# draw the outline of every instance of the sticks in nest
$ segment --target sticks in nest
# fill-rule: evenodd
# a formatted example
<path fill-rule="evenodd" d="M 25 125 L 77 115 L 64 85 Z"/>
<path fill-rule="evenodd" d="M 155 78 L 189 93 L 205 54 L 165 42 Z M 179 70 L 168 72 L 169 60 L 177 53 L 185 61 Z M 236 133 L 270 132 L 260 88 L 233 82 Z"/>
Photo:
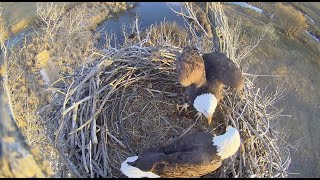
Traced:
<path fill-rule="evenodd" d="M 60 117 L 59 127 L 56 136 L 56 146 L 71 174 L 76 177 L 118 177 L 122 175 L 119 169 L 121 162 L 128 156 L 135 155 L 145 148 L 164 142 L 174 136 L 179 136 L 190 131 L 195 131 L 203 128 L 200 122 L 195 122 L 190 114 L 184 117 L 179 116 L 174 106 L 179 100 L 182 89 L 176 82 L 176 74 L 174 70 L 174 55 L 169 47 L 162 48 L 160 53 L 155 54 L 142 47 L 133 46 L 120 50 L 112 56 L 107 56 L 94 66 L 79 72 L 74 76 L 78 76 L 70 86 L 64 89 L 64 99 L 60 97 L 53 100 L 50 105 L 43 109 L 42 113 L 51 114 L 45 118 Z M 244 95 L 242 99 L 230 89 L 226 89 L 222 104 L 232 109 L 232 111 L 224 112 L 221 121 L 224 128 L 210 127 L 215 134 L 222 134 L 222 130 L 229 124 L 239 129 L 242 140 L 240 152 L 217 171 L 206 176 L 221 177 L 287 177 L 287 169 L 290 162 L 290 155 L 284 160 L 281 156 L 281 152 L 277 145 L 277 134 L 270 128 L 270 119 L 276 117 L 279 113 L 270 110 L 274 102 L 283 95 L 282 90 L 274 94 L 267 94 L 254 87 L 248 76 L 245 83 Z"/>

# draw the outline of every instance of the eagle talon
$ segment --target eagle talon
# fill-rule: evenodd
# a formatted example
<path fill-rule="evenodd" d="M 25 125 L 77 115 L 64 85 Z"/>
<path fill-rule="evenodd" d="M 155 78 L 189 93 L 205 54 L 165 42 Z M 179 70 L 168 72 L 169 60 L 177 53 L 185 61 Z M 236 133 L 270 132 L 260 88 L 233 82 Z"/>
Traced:
<path fill-rule="evenodd" d="M 237 93 L 241 101 L 245 99 L 245 96 L 243 91 L 237 91 Z"/>
<path fill-rule="evenodd" d="M 183 110 L 187 111 L 187 109 L 190 105 L 186 103 L 182 104 L 184 105 L 178 105 L 177 103 L 177 109 L 179 112 L 180 114 Z M 181 108 L 181 109 L 180 110 L 180 108 Z"/>

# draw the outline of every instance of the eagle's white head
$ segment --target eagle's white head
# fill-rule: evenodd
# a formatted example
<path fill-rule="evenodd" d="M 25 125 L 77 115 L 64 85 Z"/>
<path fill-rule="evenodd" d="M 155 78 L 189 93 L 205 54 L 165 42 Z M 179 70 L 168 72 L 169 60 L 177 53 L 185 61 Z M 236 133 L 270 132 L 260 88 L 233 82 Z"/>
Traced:
<path fill-rule="evenodd" d="M 210 124 L 218 102 L 216 97 L 212 94 L 210 93 L 207 93 L 199 95 L 195 98 L 193 105 L 195 109 L 205 115 L 205 116 L 208 120 L 208 124 Z"/>

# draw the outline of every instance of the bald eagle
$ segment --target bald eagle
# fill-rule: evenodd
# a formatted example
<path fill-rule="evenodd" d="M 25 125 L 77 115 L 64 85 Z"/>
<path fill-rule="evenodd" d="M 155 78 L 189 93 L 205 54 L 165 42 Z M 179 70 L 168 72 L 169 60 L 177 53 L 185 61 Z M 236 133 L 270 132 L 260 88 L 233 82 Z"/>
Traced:
<path fill-rule="evenodd" d="M 206 132 L 198 132 L 185 135 L 165 144 L 155 147 L 149 148 L 143 151 L 137 156 L 128 157 L 124 162 L 122 162 L 120 170 L 124 174 L 130 178 L 141 178 L 146 177 L 150 178 L 169 177 L 199 177 L 211 173 L 220 167 L 223 160 L 235 154 L 238 150 L 240 146 L 240 135 L 237 129 L 230 126 L 228 126 L 225 134 L 213 137 L 212 133 Z"/>
<path fill-rule="evenodd" d="M 177 56 L 176 63 L 176 69 L 178 77 L 178 81 L 182 86 L 187 87 L 186 94 L 188 98 L 188 102 L 183 105 L 177 105 L 178 109 L 182 107 L 179 112 L 188 108 L 189 104 L 193 104 L 193 106 L 198 112 L 196 115 L 197 119 L 204 115 L 207 119 L 209 124 L 211 123 L 214 112 L 218 103 L 223 97 L 222 93 L 223 91 L 223 86 L 226 85 L 239 90 L 243 89 L 244 82 L 241 70 L 237 66 L 233 61 L 227 58 L 225 54 L 217 52 L 206 53 L 201 55 L 197 48 L 192 47 L 188 46 L 183 49 L 182 54 Z"/>

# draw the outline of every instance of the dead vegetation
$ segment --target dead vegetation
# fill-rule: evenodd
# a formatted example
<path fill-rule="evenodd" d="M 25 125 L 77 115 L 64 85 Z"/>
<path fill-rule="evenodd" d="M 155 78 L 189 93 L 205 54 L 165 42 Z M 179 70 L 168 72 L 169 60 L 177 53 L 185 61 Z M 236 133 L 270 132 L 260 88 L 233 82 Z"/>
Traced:
<path fill-rule="evenodd" d="M 52 55 L 52 59 L 61 73 L 72 73 L 74 68 L 81 66 L 88 60 L 85 58 L 92 54 L 94 48 L 94 43 L 98 37 L 94 32 L 96 28 L 103 20 L 107 18 L 111 11 L 116 11 L 123 7 L 126 8 L 126 3 L 121 4 L 110 2 L 95 2 L 93 3 L 82 3 L 68 11 L 56 5 L 45 3 L 39 3 L 37 11 L 40 18 L 38 25 L 41 33 L 38 32 L 41 43 L 49 50 Z"/>
<path fill-rule="evenodd" d="M 50 89 L 55 87 L 48 87 L 41 74 L 40 70 L 47 64 L 48 60 L 54 62 L 59 74 L 65 75 L 73 72 L 73 70 L 82 65 L 92 53 L 95 37 L 93 29 L 105 18 L 109 15 L 109 9 L 113 8 L 118 9 L 117 4 L 106 2 L 97 2 L 95 3 L 82 3 L 74 8 L 67 9 L 54 3 L 38 3 L 37 11 L 39 18 L 38 23 L 33 27 L 36 29 L 35 34 L 31 34 L 29 37 L 25 37 L 23 41 L 15 47 L 8 49 L 8 54 L 7 58 L 8 66 L 7 72 L 8 76 L 8 91 L 10 95 L 16 121 L 19 128 L 21 129 L 29 144 L 39 149 L 42 154 L 50 161 L 50 165 L 56 173 L 63 167 L 58 167 L 59 160 L 55 149 L 50 141 L 47 137 L 47 127 L 45 127 L 45 123 L 37 113 L 39 109 L 45 105 L 53 97 Z M 61 81 L 66 81 L 68 80 L 65 76 Z M 99 15 L 99 20 L 96 19 Z"/>
<path fill-rule="evenodd" d="M 153 24 L 145 29 L 144 31 L 137 33 L 139 26 L 137 25 L 139 17 L 136 17 L 136 20 L 128 27 L 124 25 L 122 27 L 122 33 L 124 37 L 124 43 L 118 47 L 122 47 L 131 46 L 137 42 L 141 42 L 145 43 L 150 46 L 164 46 L 171 45 L 177 47 L 182 47 L 186 46 L 189 42 L 190 38 L 188 31 L 183 27 L 179 26 L 176 22 L 168 22 L 164 19 L 163 21 L 158 24 Z M 113 35 L 108 35 L 106 39 L 107 39 L 107 46 L 111 46 L 111 41 L 115 39 Z M 142 41 L 144 40 L 149 40 L 146 42 Z"/>
<path fill-rule="evenodd" d="M 142 36 L 137 26 L 133 28 L 137 34 L 137 39 L 120 48 L 116 48 L 109 45 L 102 51 L 94 50 L 93 45 L 94 37 L 87 28 L 86 24 L 71 23 L 69 29 L 64 24 L 60 26 L 58 22 L 63 22 L 58 14 L 51 16 L 42 23 L 43 29 L 39 32 L 38 47 L 24 47 L 15 50 L 11 55 L 14 60 L 10 65 L 11 91 L 13 98 L 15 112 L 19 112 L 21 121 L 28 119 L 31 134 L 28 140 L 34 140 L 33 145 L 42 141 L 48 144 L 41 144 L 41 150 L 49 159 L 66 172 L 70 172 L 72 177 L 124 177 L 119 170 L 121 162 L 129 156 L 138 154 L 145 148 L 159 144 L 190 132 L 199 131 L 208 131 L 217 135 L 222 134 L 228 124 L 239 129 L 242 140 L 240 151 L 230 159 L 225 161 L 223 167 L 204 177 L 287 177 L 287 169 L 290 163 L 290 157 L 285 146 L 281 149 L 277 139 L 278 135 L 271 127 L 270 121 L 280 115 L 281 111 L 272 105 L 283 96 L 283 90 L 279 89 L 271 93 L 254 86 L 253 80 L 256 76 L 245 72 L 245 80 L 244 99 L 239 98 L 231 89 L 225 89 L 225 95 L 222 104 L 228 106 L 227 110 L 220 108 L 213 126 L 206 127 L 203 122 L 196 122 L 193 118 L 194 112 L 191 108 L 188 113 L 179 115 L 175 107 L 182 98 L 183 90 L 176 80 L 175 65 L 175 52 L 187 44 L 194 43 L 202 49 L 211 50 L 215 48 L 213 43 L 209 48 L 205 46 L 210 40 L 196 36 L 194 28 L 190 25 L 189 30 L 193 36 L 186 41 L 182 41 L 186 36 L 175 36 L 175 28 L 161 23 L 160 28 L 150 29 Z M 239 39 L 241 35 L 240 28 L 236 28 L 231 31 L 221 6 L 212 3 L 209 10 L 215 14 L 215 26 L 224 37 L 220 47 L 228 56 L 238 64 L 256 47 L 265 34 L 263 34 L 246 47 L 241 46 Z M 44 84 L 35 84 L 42 79 L 38 74 L 39 69 L 32 70 L 36 61 L 36 55 L 44 50 L 50 51 L 49 57 L 57 63 L 61 73 L 65 72 L 65 86 L 51 87 L 47 91 L 54 91 L 57 95 L 53 97 L 38 90 L 46 88 Z M 70 17 L 65 21 L 70 23 L 74 19 L 86 19 L 85 13 L 72 14 L 72 9 L 68 15 L 62 17 Z M 24 86 L 28 86 L 25 93 L 17 92 Z M 33 49 L 33 55 L 26 55 L 28 48 Z M 33 96 L 36 103 L 30 108 L 30 101 Z M 57 158 L 49 153 L 58 153 L 62 164 Z M 50 103 L 44 102 L 40 104 L 39 100 L 50 99 Z M 18 67 L 21 74 L 13 73 Z M 170 27 L 168 31 L 162 30 L 166 26 Z M 196 21 L 196 16 L 188 14 L 192 18 Z M 57 16 L 57 21 L 49 19 Z M 42 133 L 35 135 L 34 130 Z M 34 124 L 39 123 L 39 129 Z M 58 37 L 62 33 L 64 38 Z M 42 110 L 37 114 L 40 106 Z M 176 37 L 181 41 L 177 43 Z M 70 56 L 74 52 L 76 56 Z M 39 137 L 48 139 L 44 140 Z"/>
<path fill-rule="evenodd" d="M 7 49 L 4 38 L 0 36 L 0 178 L 5 178 L 38 177 L 51 177 L 53 173 L 48 162 L 49 161 L 44 160 L 40 153 L 37 150 L 33 149 L 26 143 L 25 139 L 16 124 L 12 106 L 11 96 L 8 89 L 7 60 Z M 0 21 L 2 18 L 2 11 L 0 11 Z"/>
<path fill-rule="evenodd" d="M 277 23 L 285 32 L 290 38 L 291 36 L 295 37 L 307 29 L 306 17 L 301 13 L 295 9 L 293 7 L 284 5 L 281 3 L 277 3 L 275 6 L 275 23 Z"/>
<path fill-rule="evenodd" d="M 150 39 L 151 45 L 157 46 L 158 45 L 171 45 L 179 47 L 183 47 L 186 46 L 188 41 L 189 37 L 188 31 L 184 28 L 179 26 L 175 23 L 168 23 L 164 21 L 159 24 L 161 25 L 150 26 L 152 27 L 147 28 L 146 32 L 151 34 L 150 35 Z"/>
<path fill-rule="evenodd" d="M 274 103 L 284 96 L 284 89 L 278 88 L 274 93 L 255 87 L 253 81 L 256 76 L 245 72 L 245 79 L 244 98 L 242 99 L 230 89 L 225 89 L 225 97 L 221 103 L 230 108 L 224 109 L 220 107 L 213 126 L 206 127 L 203 122 L 196 122 L 193 118 L 194 112 L 191 108 L 188 113 L 179 115 L 175 106 L 183 98 L 183 88 L 178 84 L 175 69 L 175 53 L 182 47 L 175 47 L 169 44 L 165 46 L 151 46 L 147 43 L 150 39 L 150 35 L 140 41 L 136 41 L 132 45 L 120 48 L 107 47 L 101 55 L 97 62 L 78 70 L 69 86 L 60 89 L 61 94 L 42 109 L 41 114 L 45 119 L 53 124 L 51 134 L 57 148 L 64 162 L 73 176 L 78 177 L 124 177 L 119 170 L 120 165 L 128 156 L 137 155 L 145 148 L 160 144 L 173 138 L 195 131 L 208 131 L 218 135 L 223 133 L 227 125 L 231 125 L 239 129 L 242 141 L 240 151 L 230 159 L 225 161 L 220 169 L 204 177 L 288 177 L 287 169 L 290 163 L 290 154 L 286 146 L 281 146 L 277 138 L 279 134 L 273 130 L 270 121 L 281 115 L 281 109 L 274 108 Z M 238 63 L 240 63 L 241 57 L 236 53 L 231 57 L 240 57 Z M 219 15 L 223 16 L 223 12 L 220 11 Z M 225 34 L 231 38 L 232 34 Z M 210 8 L 222 8 L 218 6 Z"/>
<path fill-rule="evenodd" d="M 217 171 L 205 177 L 285 177 L 287 167 L 291 159 L 283 160 L 280 156 L 280 150 L 277 146 L 277 134 L 270 128 L 270 120 L 277 117 L 279 111 L 271 105 L 284 94 L 279 90 L 273 94 L 269 94 L 254 86 L 249 77 L 246 78 L 245 99 L 241 100 L 232 90 L 226 88 L 226 95 L 223 103 L 233 110 L 229 111 L 220 111 L 221 115 L 215 118 L 215 126 L 206 127 L 203 122 L 194 121 L 193 116 L 196 112 L 190 109 L 188 114 L 179 115 L 174 105 L 182 99 L 183 88 L 177 83 L 174 67 L 175 58 L 173 53 L 176 49 L 168 48 L 159 48 L 157 52 L 147 47 L 132 46 L 117 50 L 109 50 L 96 65 L 79 70 L 71 86 L 61 89 L 63 93 L 44 108 L 41 114 L 45 117 L 47 122 L 52 121 L 55 125 L 51 134 L 55 134 L 55 143 L 62 157 L 71 161 L 64 161 L 74 177 L 124 177 L 119 171 L 120 164 L 129 156 L 136 155 L 144 149 L 167 141 L 171 138 L 180 136 L 186 133 L 197 131 L 207 131 L 217 134 L 222 134 L 227 125 L 231 125 L 240 129 L 242 144 L 240 152 Z"/>

